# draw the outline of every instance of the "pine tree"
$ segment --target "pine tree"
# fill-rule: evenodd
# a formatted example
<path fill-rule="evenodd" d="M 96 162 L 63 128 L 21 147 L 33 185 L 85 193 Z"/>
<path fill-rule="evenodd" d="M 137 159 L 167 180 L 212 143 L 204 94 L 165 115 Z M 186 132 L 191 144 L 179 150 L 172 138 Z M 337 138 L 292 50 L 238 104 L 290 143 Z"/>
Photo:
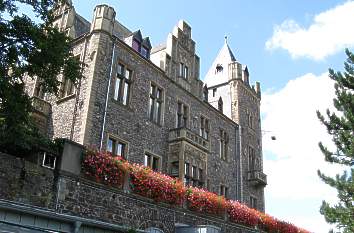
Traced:
<path fill-rule="evenodd" d="M 345 72 L 336 72 L 329 68 L 329 76 L 335 83 L 334 87 L 335 91 L 334 106 L 337 112 L 332 112 L 327 109 L 325 118 L 318 110 L 317 113 L 318 117 L 325 126 L 329 135 L 331 136 L 337 151 L 331 151 L 320 142 L 319 145 L 320 149 L 325 156 L 325 160 L 329 162 L 343 165 L 344 169 L 343 174 L 338 174 L 334 177 L 330 177 L 318 170 L 319 176 L 324 182 L 337 190 L 339 202 L 332 206 L 325 201 L 323 201 L 320 212 L 325 218 L 328 223 L 335 224 L 340 231 L 345 233 L 354 232 L 354 179 L 353 175 L 354 167 L 354 54 L 347 49 L 346 52 L 348 58 L 344 64 Z"/>
<path fill-rule="evenodd" d="M 45 144 L 46 140 L 37 130 L 32 122 L 29 114 L 32 110 L 31 99 L 25 91 L 25 77 L 38 78 L 41 82 L 43 88 L 46 93 L 58 94 L 58 89 L 60 83 L 57 78 L 60 73 L 64 72 L 65 77 L 74 82 L 81 77 L 80 70 L 80 63 L 72 56 L 69 38 L 62 32 L 52 26 L 53 16 L 51 13 L 54 7 L 58 6 L 62 0 L 35 0 L 31 1 L 15 0 L 0 0 L 0 151 L 10 153 L 14 155 L 24 155 Z M 33 11 L 36 18 L 32 18 L 25 14 L 24 8 Z"/>

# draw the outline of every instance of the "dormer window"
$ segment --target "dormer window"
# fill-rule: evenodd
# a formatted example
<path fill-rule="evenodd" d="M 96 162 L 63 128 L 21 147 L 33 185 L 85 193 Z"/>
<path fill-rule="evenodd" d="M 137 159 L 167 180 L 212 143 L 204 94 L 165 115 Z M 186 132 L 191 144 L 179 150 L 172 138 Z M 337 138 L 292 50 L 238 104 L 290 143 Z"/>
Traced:
<path fill-rule="evenodd" d="M 150 41 L 148 37 L 143 38 L 141 33 L 140 30 L 138 30 L 125 39 L 125 42 L 129 44 L 132 48 L 142 56 L 147 59 L 149 59 L 150 55 L 151 45 Z"/>
<path fill-rule="evenodd" d="M 148 49 L 143 46 L 141 48 L 141 55 L 146 58 L 148 58 L 149 52 L 148 54 Z"/>
<path fill-rule="evenodd" d="M 132 44 L 132 48 L 136 51 L 140 53 L 140 42 L 135 39 L 133 39 Z"/>

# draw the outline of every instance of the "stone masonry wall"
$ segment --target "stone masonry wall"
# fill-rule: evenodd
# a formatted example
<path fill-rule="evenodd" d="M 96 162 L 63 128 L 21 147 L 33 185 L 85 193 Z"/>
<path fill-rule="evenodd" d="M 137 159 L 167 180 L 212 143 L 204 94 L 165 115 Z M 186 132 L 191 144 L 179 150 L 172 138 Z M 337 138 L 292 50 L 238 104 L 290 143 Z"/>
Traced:
<path fill-rule="evenodd" d="M 136 229 L 145 229 L 149 227 L 153 227 L 161 229 L 165 233 L 175 233 L 175 224 L 185 224 L 194 226 L 199 225 L 213 225 L 221 228 L 223 232 L 232 233 L 251 232 L 255 232 L 255 230 L 245 228 L 227 221 L 224 217 L 217 217 L 209 215 L 192 212 L 181 207 L 175 207 L 161 203 L 157 203 L 149 199 L 133 194 L 127 194 L 120 190 L 112 188 L 89 181 L 66 176 L 62 176 L 59 180 L 60 191 L 58 201 L 58 209 L 61 213 L 85 217 L 91 219 L 95 219 L 121 225 L 129 226 Z"/>
<path fill-rule="evenodd" d="M 107 111 L 103 148 L 105 148 L 108 134 L 128 143 L 128 152 L 127 159 L 132 162 L 143 163 L 145 150 L 161 156 L 163 172 L 167 168 L 168 140 L 169 130 L 176 128 L 176 114 L 178 101 L 188 105 L 190 112 L 188 126 L 194 133 L 199 134 L 200 117 L 203 116 L 209 119 L 210 129 L 211 150 L 208 156 L 208 176 L 211 182 L 211 191 L 218 192 L 220 183 L 226 184 L 229 188 L 230 198 L 236 199 L 236 172 L 237 150 L 236 131 L 237 125 L 214 109 L 208 104 L 203 102 L 185 90 L 166 76 L 162 71 L 123 43 L 118 41 L 116 49 L 113 70 L 115 71 L 118 63 L 124 64 L 133 72 L 129 103 L 126 107 L 113 99 L 115 72 L 112 78 Z M 92 85 L 90 108 L 87 120 L 88 130 L 85 145 L 100 145 L 100 130 L 103 122 L 104 104 L 110 69 L 108 64 L 112 55 L 110 43 L 111 37 L 101 32 L 101 37 L 94 78 Z M 148 116 L 149 106 L 149 95 L 151 82 L 163 89 L 164 100 L 163 105 L 162 124 L 159 125 L 150 121 Z M 220 160 L 219 151 L 220 129 L 225 130 L 229 136 L 228 161 Z"/>
<path fill-rule="evenodd" d="M 202 213 L 198 213 L 190 211 L 184 207 L 177 207 L 162 203 L 157 203 L 153 200 L 129 193 L 120 189 L 114 188 L 89 180 L 82 176 L 78 176 L 61 171 L 58 171 L 55 177 L 52 170 L 44 168 L 38 165 L 6 154 L 0 153 L 0 191 L 0 199 L 13 201 L 18 204 L 22 203 L 36 207 L 42 207 L 60 214 L 67 214 L 67 216 L 76 216 L 91 220 L 98 220 L 104 222 L 135 229 L 145 229 L 149 227 L 153 227 L 161 229 L 165 233 L 175 233 L 175 224 L 180 224 L 193 226 L 202 225 L 212 225 L 221 228 L 222 232 L 233 233 L 238 233 L 259 232 L 254 229 L 247 228 L 230 222 L 226 217 L 219 217 Z"/>
<path fill-rule="evenodd" d="M 21 159 L 0 152 L 0 199 L 4 199 L 42 207 L 53 208 L 53 200 L 54 196 L 52 191 L 54 183 L 54 175 L 52 170 L 37 166 L 37 165 Z"/>
<path fill-rule="evenodd" d="M 231 84 L 233 92 L 232 100 L 233 114 L 234 119 L 241 127 L 241 136 L 242 140 L 241 147 L 241 161 L 243 169 L 242 179 L 243 185 L 243 202 L 250 204 L 250 196 L 257 198 L 257 208 L 262 211 L 264 211 L 264 187 L 260 186 L 255 186 L 250 182 L 248 180 L 249 163 L 248 159 L 249 155 L 249 151 L 248 147 L 251 146 L 255 150 L 255 154 L 259 161 L 259 169 L 263 172 L 262 143 L 260 120 L 260 101 L 256 94 L 252 92 L 251 88 L 242 82 L 243 81 L 239 79 L 232 82 Z M 249 127 L 248 120 L 248 114 L 253 114 L 253 127 Z"/>

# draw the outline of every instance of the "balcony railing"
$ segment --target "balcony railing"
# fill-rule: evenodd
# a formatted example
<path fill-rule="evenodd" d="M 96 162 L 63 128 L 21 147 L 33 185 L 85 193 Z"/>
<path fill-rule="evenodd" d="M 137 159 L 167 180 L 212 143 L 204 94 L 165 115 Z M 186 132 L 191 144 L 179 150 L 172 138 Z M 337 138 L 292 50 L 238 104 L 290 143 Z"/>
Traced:
<path fill-rule="evenodd" d="M 46 101 L 35 96 L 34 95 L 31 99 L 32 101 L 32 105 L 35 111 L 40 113 L 46 116 L 49 116 L 51 108 L 51 104 Z"/>
<path fill-rule="evenodd" d="M 260 185 L 265 186 L 267 185 L 267 175 L 262 172 L 263 171 L 255 170 L 250 170 L 252 171 L 248 171 L 248 181 L 254 182 L 256 185 Z"/>
<path fill-rule="evenodd" d="M 169 133 L 169 141 L 185 140 L 196 146 L 208 151 L 210 150 L 210 144 L 209 140 L 208 140 L 193 132 L 191 130 L 184 127 L 179 128 L 171 129 Z"/>

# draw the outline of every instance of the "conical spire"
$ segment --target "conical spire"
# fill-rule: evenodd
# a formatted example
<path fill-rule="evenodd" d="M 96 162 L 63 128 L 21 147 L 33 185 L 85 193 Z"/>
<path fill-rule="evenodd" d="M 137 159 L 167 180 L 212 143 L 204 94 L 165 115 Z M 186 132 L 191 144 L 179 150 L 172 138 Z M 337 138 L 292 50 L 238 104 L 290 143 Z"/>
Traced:
<path fill-rule="evenodd" d="M 231 63 L 236 61 L 236 59 L 231 49 L 228 44 L 228 39 L 226 35 L 224 39 L 224 44 L 222 48 L 220 50 L 218 54 L 204 79 L 204 81 L 209 87 L 229 81 L 228 80 L 228 65 Z"/>

